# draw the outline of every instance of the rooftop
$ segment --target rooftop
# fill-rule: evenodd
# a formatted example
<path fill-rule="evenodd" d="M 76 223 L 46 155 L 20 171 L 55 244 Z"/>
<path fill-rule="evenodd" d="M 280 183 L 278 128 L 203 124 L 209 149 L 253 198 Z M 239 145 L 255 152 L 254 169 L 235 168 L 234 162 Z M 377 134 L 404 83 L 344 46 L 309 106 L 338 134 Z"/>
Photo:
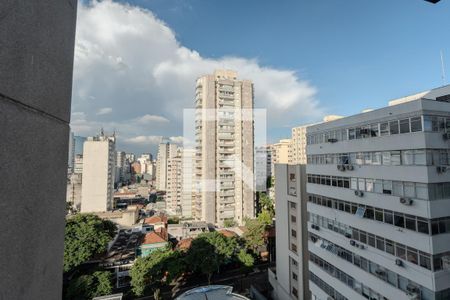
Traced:
<path fill-rule="evenodd" d="M 163 223 L 167 223 L 167 217 L 165 216 L 151 216 L 153 217 L 145 218 L 144 223 L 149 224 Z"/>
<path fill-rule="evenodd" d="M 161 236 L 161 235 L 157 233 L 152 231 L 152 232 L 146 234 L 141 244 L 149 244 L 162 243 L 167 241 Z"/>

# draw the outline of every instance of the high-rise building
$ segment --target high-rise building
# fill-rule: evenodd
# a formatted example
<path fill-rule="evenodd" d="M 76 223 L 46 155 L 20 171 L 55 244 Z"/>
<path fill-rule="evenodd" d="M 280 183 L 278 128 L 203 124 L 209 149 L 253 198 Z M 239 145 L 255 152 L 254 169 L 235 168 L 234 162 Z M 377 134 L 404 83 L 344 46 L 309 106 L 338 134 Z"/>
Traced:
<path fill-rule="evenodd" d="M 254 155 L 253 96 L 253 83 L 248 80 L 237 80 L 237 72 L 226 70 L 218 70 L 213 74 L 204 76 L 199 78 L 196 83 L 196 123 L 197 161 L 195 172 L 198 190 L 193 201 L 193 213 L 196 218 L 211 223 L 221 224 L 226 220 L 233 220 L 240 224 L 245 217 L 253 217 L 255 213 L 253 167 Z"/>
<path fill-rule="evenodd" d="M 275 178 L 275 164 L 285 164 L 289 163 L 290 159 L 291 139 L 282 139 L 277 143 L 273 143 L 275 144 L 270 145 L 271 150 L 271 173 Z"/>
<path fill-rule="evenodd" d="M 131 153 L 126 153 L 125 156 L 127 160 L 131 163 L 133 163 L 135 160 L 135 154 Z"/>
<path fill-rule="evenodd" d="M 163 191 L 167 191 L 167 176 L 168 163 L 169 159 L 175 157 L 177 154 L 177 145 L 169 142 L 160 143 L 158 147 L 157 163 L 156 170 L 156 189 Z"/>
<path fill-rule="evenodd" d="M 81 212 L 99 212 L 113 210 L 114 173 L 116 164 L 115 159 L 116 154 L 115 149 L 115 136 L 105 136 L 103 132 L 99 135 L 94 137 L 89 137 L 85 143 L 83 152 L 82 195 Z"/>
<path fill-rule="evenodd" d="M 183 166 L 182 161 L 182 148 L 178 148 L 175 156 L 168 159 L 167 168 L 167 179 L 166 202 L 166 207 L 169 212 L 173 214 L 181 215 L 181 209 L 183 178 L 182 170 Z"/>
<path fill-rule="evenodd" d="M 307 173 L 309 249 L 309 285 L 313 299 L 422 299 L 427 300 L 450 299 L 450 175 L 449 169 L 450 111 L 450 85 L 437 89 L 391 101 L 390 106 L 329 122 L 307 127 Z"/>
<path fill-rule="evenodd" d="M 81 207 L 81 200 L 82 178 L 82 174 L 80 173 L 72 173 L 68 175 L 67 188 L 67 192 L 66 201 L 71 204 L 74 210 L 79 212 Z"/>
<path fill-rule="evenodd" d="M 273 288 L 272 296 L 275 300 L 296 299 L 310 299 L 309 295 L 308 280 L 308 247 L 307 240 L 308 232 L 305 225 L 307 221 L 307 212 L 306 207 L 307 203 L 306 182 L 306 169 L 305 165 L 299 165 L 277 164 L 275 167 L 276 180 L 275 187 L 276 211 L 276 270 L 269 269 L 269 281 Z"/>
<path fill-rule="evenodd" d="M 72 131 L 70 131 L 69 137 L 69 141 L 68 162 L 68 172 L 69 174 L 73 172 L 74 167 L 75 151 L 75 147 L 74 136 Z"/>
<path fill-rule="evenodd" d="M 81 154 L 77 154 L 76 156 L 75 154 L 74 165 L 73 173 L 78 174 L 82 174 L 83 170 L 83 155 Z"/>

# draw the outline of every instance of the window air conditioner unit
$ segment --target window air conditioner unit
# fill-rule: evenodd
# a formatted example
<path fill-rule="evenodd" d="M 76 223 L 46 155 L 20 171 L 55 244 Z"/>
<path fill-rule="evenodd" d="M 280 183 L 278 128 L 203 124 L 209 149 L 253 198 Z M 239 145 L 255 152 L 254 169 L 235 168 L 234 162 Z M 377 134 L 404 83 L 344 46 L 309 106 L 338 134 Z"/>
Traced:
<path fill-rule="evenodd" d="M 404 197 L 400 197 L 400 203 L 405 204 L 403 205 L 408 205 L 408 206 L 412 205 L 413 201 L 412 199 Z"/>
<path fill-rule="evenodd" d="M 340 164 L 338 166 L 337 164 L 337 169 L 341 171 L 345 171 L 345 166 Z"/>
<path fill-rule="evenodd" d="M 363 197 L 364 195 L 363 191 L 357 190 L 356 191 L 355 189 L 354 194 L 359 197 Z"/>
<path fill-rule="evenodd" d="M 365 250 L 365 245 L 361 244 L 359 244 L 359 248 L 363 250 L 364 248 Z"/>
<path fill-rule="evenodd" d="M 331 143 L 334 143 L 338 141 L 337 139 L 333 138 L 328 138 L 328 140 L 327 141 Z"/>
<path fill-rule="evenodd" d="M 354 240 L 350 240 L 350 245 L 355 246 L 356 245 L 356 241 Z"/>
<path fill-rule="evenodd" d="M 396 265 L 399 266 L 403 266 L 403 261 L 400 259 L 396 259 L 395 262 Z"/>
<path fill-rule="evenodd" d="M 438 173 L 443 173 L 447 171 L 447 167 L 443 166 L 437 166 L 436 169 Z"/>
<path fill-rule="evenodd" d="M 382 270 L 379 269 L 375 270 L 375 273 L 379 276 L 384 276 L 385 274 L 386 273 Z"/>
<path fill-rule="evenodd" d="M 351 234 L 349 233 L 345 233 L 345 237 L 347 238 L 351 238 Z"/>
<path fill-rule="evenodd" d="M 354 170 L 354 166 L 352 165 L 346 165 L 346 170 L 351 170 L 349 171 Z"/>
<path fill-rule="evenodd" d="M 407 296 L 409 300 L 419 300 L 421 299 L 420 294 L 416 292 L 417 293 L 407 293 Z"/>
<path fill-rule="evenodd" d="M 416 286 L 412 284 L 408 284 L 406 287 L 407 292 L 411 294 L 417 293 L 418 291 L 418 290 L 417 286 Z"/>
<path fill-rule="evenodd" d="M 443 134 L 443 139 L 445 140 L 449 140 L 450 138 L 450 132 L 447 132 Z"/>

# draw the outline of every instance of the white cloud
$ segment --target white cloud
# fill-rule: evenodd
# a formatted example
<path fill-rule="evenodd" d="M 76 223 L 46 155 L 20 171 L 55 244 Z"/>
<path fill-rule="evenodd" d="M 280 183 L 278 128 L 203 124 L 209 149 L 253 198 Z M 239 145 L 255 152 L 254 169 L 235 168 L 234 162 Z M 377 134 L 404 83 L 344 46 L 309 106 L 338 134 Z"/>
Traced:
<path fill-rule="evenodd" d="M 155 145 L 160 143 L 161 139 L 161 136 L 135 136 L 137 137 L 133 137 L 125 139 L 125 142 L 130 144 L 134 144 L 145 145 L 151 144 Z"/>
<path fill-rule="evenodd" d="M 168 122 L 170 121 L 166 118 L 162 116 L 147 114 L 143 116 L 136 119 L 137 122 L 141 124 L 144 124 L 158 122 Z"/>
<path fill-rule="evenodd" d="M 97 112 L 96 115 L 104 115 L 112 113 L 113 109 L 110 107 L 102 107 L 104 108 L 100 108 Z"/>
<path fill-rule="evenodd" d="M 75 55 L 73 102 L 73 112 L 86 112 L 82 118 L 73 117 L 72 128 L 76 130 L 83 130 L 83 134 L 94 134 L 102 125 L 107 130 L 114 130 L 110 126 L 114 126 L 128 142 L 135 137 L 148 137 L 149 133 L 155 136 L 178 136 L 182 131 L 182 116 L 183 108 L 194 108 L 195 81 L 199 76 L 212 73 L 216 69 L 224 68 L 237 70 L 239 78 L 253 80 L 255 87 L 255 107 L 270 109 L 267 123 L 269 127 L 281 127 L 285 124 L 299 124 L 318 119 L 324 114 L 315 98 L 317 91 L 311 84 L 294 71 L 261 66 L 257 60 L 237 57 L 225 57 L 214 59 L 202 57 L 198 52 L 180 45 L 173 31 L 150 11 L 137 7 L 106 0 L 87 3 L 79 2 Z M 98 122 L 96 112 L 102 115 L 102 123 Z"/>

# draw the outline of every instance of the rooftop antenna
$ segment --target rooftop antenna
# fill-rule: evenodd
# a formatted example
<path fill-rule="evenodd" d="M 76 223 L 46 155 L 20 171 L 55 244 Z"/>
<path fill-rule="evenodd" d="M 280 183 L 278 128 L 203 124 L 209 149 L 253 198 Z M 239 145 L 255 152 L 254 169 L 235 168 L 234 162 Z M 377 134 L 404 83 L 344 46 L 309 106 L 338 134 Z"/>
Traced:
<path fill-rule="evenodd" d="M 440 53 L 441 63 L 441 76 L 443 83 L 444 86 L 446 83 L 446 77 L 445 73 L 444 60 L 443 52 L 441 49 Z"/>

